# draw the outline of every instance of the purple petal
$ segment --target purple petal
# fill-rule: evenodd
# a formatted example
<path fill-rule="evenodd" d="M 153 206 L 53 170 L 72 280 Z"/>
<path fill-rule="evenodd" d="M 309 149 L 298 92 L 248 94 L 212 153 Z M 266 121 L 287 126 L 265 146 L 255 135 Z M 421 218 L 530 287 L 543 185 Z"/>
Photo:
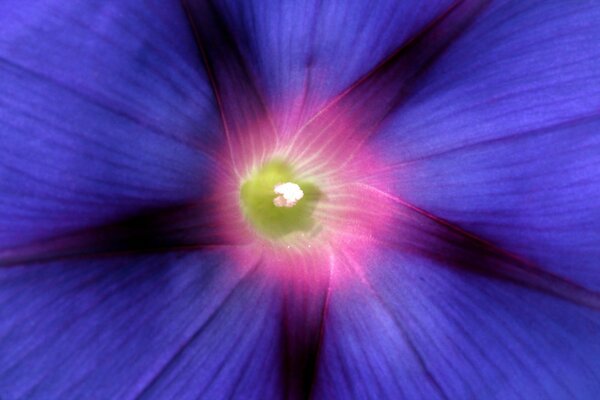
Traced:
<path fill-rule="evenodd" d="M 600 323 L 600 309 L 583 306 L 506 281 L 449 268 L 441 262 L 431 262 L 421 257 L 384 250 L 373 257 L 362 281 L 359 274 L 354 284 L 342 286 L 333 291 L 325 329 L 320 372 L 317 386 L 320 397 L 395 398 L 593 398 L 600 388 L 597 371 L 600 366 L 600 344 L 596 338 Z M 356 268 L 348 261 L 346 268 Z"/>
<path fill-rule="evenodd" d="M 309 154 L 326 154 L 328 159 L 338 160 L 333 163 L 336 167 L 353 163 L 361 164 L 356 159 L 365 158 L 364 154 L 370 151 L 365 145 L 366 140 L 381 128 L 381 124 L 398 105 L 405 100 L 407 94 L 428 68 L 445 50 L 448 46 L 462 34 L 486 7 L 487 2 L 482 0 L 466 0 L 452 5 L 429 24 L 418 32 L 407 42 L 398 48 L 380 64 L 356 81 L 344 91 L 335 97 L 306 122 L 298 131 L 294 131 L 292 141 L 296 147 L 306 149 L 303 154 L 310 159 Z M 372 167 L 367 170 L 360 168 L 356 175 L 357 180 L 372 173 Z M 362 151 L 363 156 L 356 157 Z M 345 146 L 339 146 L 342 141 Z"/>
<path fill-rule="evenodd" d="M 453 2 L 449 0 L 436 0 L 425 3 L 413 1 L 380 1 L 376 2 L 352 1 L 325 2 L 315 1 L 287 1 L 283 3 L 271 2 L 230 0 L 225 2 L 217 2 L 222 15 L 229 25 L 235 27 L 234 33 L 242 53 L 252 68 L 261 88 L 265 88 L 267 101 L 279 128 L 294 129 L 315 113 L 331 98 L 341 92 L 379 63 L 429 23 L 449 8 Z"/>
<path fill-rule="evenodd" d="M 284 398 L 296 399 L 310 398 L 314 391 L 315 380 L 317 379 L 318 367 L 321 362 L 321 347 L 323 340 L 324 325 L 327 317 L 329 306 L 332 265 L 330 260 L 317 258 L 305 263 L 297 259 L 291 266 L 294 271 L 287 271 L 280 274 L 285 276 L 278 284 L 282 285 L 283 295 L 283 315 L 280 322 L 282 327 L 282 374 L 284 389 Z M 281 263 L 275 266 L 281 268 Z"/>
<path fill-rule="evenodd" d="M 219 129 L 210 87 L 205 77 L 183 9 L 177 2 L 146 2 L 128 1 L 94 4 L 84 1 L 65 2 L 47 0 L 28 2 L 4 1 L 0 7 L 0 133 L 4 153 L 0 165 L 0 220 L 0 241 L 4 247 L 98 223 L 143 206 L 157 206 L 188 199 L 203 193 L 207 179 L 214 168 L 209 155 L 203 149 L 218 138 Z"/>
<path fill-rule="evenodd" d="M 407 201 L 529 260 L 547 270 L 595 289 L 600 288 L 600 275 L 597 268 L 600 257 L 600 203 L 596 200 L 600 194 L 600 145 L 597 115 L 600 108 L 600 78 L 596 67 L 600 49 L 600 28 L 596 22 L 600 16 L 600 8 L 592 3 L 574 2 L 557 4 L 550 2 L 497 2 L 447 51 L 413 90 L 412 96 L 397 110 L 392 121 L 373 144 L 393 162 L 394 192 Z"/>
<path fill-rule="evenodd" d="M 262 94 L 257 87 L 249 66 L 242 56 L 237 39 L 234 35 L 233 27 L 228 25 L 222 14 L 211 1 L 198 1 L 190 0 L 183 3 L 193 30 L 201 56 L 205 64 L 219 109 L 227 151 L 223 160 L 224 165 L 232 164 L 234 174 L 242 176 L 249 172 L 243 168 L 249 168 L 253 162 L 263 161 L 269 157 L 277 143 L 276 133 L 269 114 L 265 106 Z"/>
<path fill-rule="evenodd" d="M 209 249 L 219 246 L 230 246 L 247 244 L 239 241 L 234 243 L 220 224 L 216 217 L 221 211 L 214 202 L 196 199 L 189 204 L 184 203 L 167 207 L 144 209 L 120 219 L 104 224 L 77 230 L 61 235 L 9 248 L 0 252 L 0 268 L 77 258 L 104 257 L 149 253 L 160 253 L 173 251 Z"/>
<path fill-rule="evenodd" d="M 143 394 L 151 397 L 208 398 L 242 397 L 247 398 L 271 398 L 281 390 L 279 363 L 279 330 L 277 315 L 281 308 L 277 289 L 262 275 L 259 264 L 243 269 L 227 260 L 224 251 L 114 258 L 103 261 L 75 261 L 0 270 L 0 388 L 4 398 L 73 398 L 82 397 L 105 398 L 132 398 Z"/>
<path fill-rule="evenodd" d="M 456 224 L 432 214 L 401 199 L 371 188 L 371 190 L 393 214 L 390 223 L 374 237 L 380 248 L 393 248 L 404 254 L 414 254 L 454 269 L 507 281 L 581 305 L 600 309 L 600 293 L 586 285 L 570 279 L 547 268 L 536 264 L 530 260 L 497 245 L 492 242 L 463 229 Z"/>

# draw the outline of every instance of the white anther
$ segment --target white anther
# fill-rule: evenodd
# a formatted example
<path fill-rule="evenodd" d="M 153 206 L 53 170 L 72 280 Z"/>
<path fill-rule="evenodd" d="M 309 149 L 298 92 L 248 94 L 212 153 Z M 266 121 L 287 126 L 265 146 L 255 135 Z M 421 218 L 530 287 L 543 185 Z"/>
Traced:
<path fill-rule="evenodd" d="M 279 195 L 273 200 L 274 205 L 278 207 L 293 207 L 304 195 L 304 193 L 298 184 L 290 182 L 275 185 L 274 192 Z"/>

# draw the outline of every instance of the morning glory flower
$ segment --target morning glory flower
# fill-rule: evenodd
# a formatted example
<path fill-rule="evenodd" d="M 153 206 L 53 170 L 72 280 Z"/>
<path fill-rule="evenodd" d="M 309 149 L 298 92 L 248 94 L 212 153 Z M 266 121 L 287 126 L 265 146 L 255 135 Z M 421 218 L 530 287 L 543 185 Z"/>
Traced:
<path fill-rule="evenodd" d="M 356 1 L 123 0 L 117 1 L 7 0 L 0 8 L 0 399 L 275 399 L 284 398 L 347 399 L 594 399 L 600 391 L 600 169 L 600 72 L 600 3 L 593 1 L 504 0 Z"/>

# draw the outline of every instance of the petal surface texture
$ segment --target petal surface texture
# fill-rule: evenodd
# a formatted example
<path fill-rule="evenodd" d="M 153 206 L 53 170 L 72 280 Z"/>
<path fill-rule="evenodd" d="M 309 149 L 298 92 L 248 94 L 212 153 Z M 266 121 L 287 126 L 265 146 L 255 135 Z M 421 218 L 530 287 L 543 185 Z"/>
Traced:
<path fill-rule="evenodd" d="M 252 67 L 256 79 L 262 87 L 279 129 L 295 130 L 329 101 L 365 74 L 426 26 L 446 11 L 452 4 L 452 0 L 434 0 L 426 2 L 410 1 L 389 1 L 367 2 L 358 0 L 326 2 L 315 0 L 281 2 L 241 1 L 214 2 L 229 25 L 234 26 L 240 49 Z"/>
<path fill-rule="evenodd" d="M 593 398 L 600 388 L 600 380 L 598 375 L 600 344 L 597 337 L 600 321 L 600 312 L 517 284 L 457 269 L 413 255 L 400 255 L 394 250 L 387 250 L 371 259 L 373 268 L 350 286 L 333 287 L 328 316 L 324 331 L 319 376 L 315 389 L 318 398 L 405 398 L 410 399 L 453 398 L 486 398 L 503 399 L 526 398 Z M 339 262 L 338 269 L 341 274 L 345 268 L 357 268 L 350 263 Z"/>
<path fill-rule="evenodd" d="M 119 257 L 98 261 L 63 261 L 36 266 L 13 267 L 1 270 L 0 283 L 0 389 L 4 398 L 15 399 L 81 398 L 91 396 L 102 399 L 119 398 L 273 398 L 279 391 L 279 333 L 278 317 L 281 302 L 274 286 L 261 277 L 259 263 L 242 269 L 230 263 L 223 251 L 204 251 L 200 253 L 172 253 L 165 255 Z"/>
<path fill-rule="evenodd" d="M 282 1 L 201 0 L 167 1 L 8 0 L 0 4 L 0 301 L 0 399 L 96 398 L 101 399 L 516 399 L 593 399 L 600 391 L 600 68 L 600 3 L 594 1 L 440 0 L 422 1 L 304 0 Z M 273 160 L 274 153 L 327 183 L 317 197 L 341 208 L 316 208 L 314 218 L 329 222 L 328 248 L 308 250 L 296 258 L 267 240 L 257 240 L 239 210 L 239 185 L 252 169 Z"/>
<path fill-rule="evenodd" d="M 65 2 L 48 0 L 23 3 L 10 1 L 0 4 L 0 94 L 0 138 L 4 154 L 0 163 L 0 220 L 0 242 L 2 247 L 20 244 L 102 222 L 143 206 L 152 207 L 185 200 L 201 195 L 214 167 L 208 153 L 201 150 L 207 143 L 218 139 L 219 127 L 212 94 L 181 6 L 176 2 L 149 2 L 143 4 L 137 1 L 91 3 L 84 1 Z"/>
<path fill-rule="evenodd" d="M 394 192 L 403 199 L 523 257 L 551 272 L 595 290 L 600 289 L 600 272 L 598 268 L 600 231 L 600 143 L 598 111 L 600 107 L 600 75 L 597 68 L 600 55 L 600 28 L 596 22 L 600 16 L 600 8 L 593 2 L 521 2 L 504 1 L 493 3 L 429 70 L 413 88 L 376 140 L 392 161 Z"/>

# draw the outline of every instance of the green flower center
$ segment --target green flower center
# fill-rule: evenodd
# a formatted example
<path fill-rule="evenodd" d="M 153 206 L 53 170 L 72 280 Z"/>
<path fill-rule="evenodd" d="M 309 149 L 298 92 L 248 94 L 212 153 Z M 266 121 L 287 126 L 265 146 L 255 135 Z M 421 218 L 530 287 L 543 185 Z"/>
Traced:
<path fill-rule="evenodd" d="M 322 194 L 316 185 L 311 182 L 297 179 L 291 166 L 283 161 L 273 160 L 256 170 L 241 186 L 241 206 L 246 217 L 256 231 L 271 239 L 277 239 L 294 232 L 309 232 L 317 227 L 313 217 L 313 213 Z"/>

